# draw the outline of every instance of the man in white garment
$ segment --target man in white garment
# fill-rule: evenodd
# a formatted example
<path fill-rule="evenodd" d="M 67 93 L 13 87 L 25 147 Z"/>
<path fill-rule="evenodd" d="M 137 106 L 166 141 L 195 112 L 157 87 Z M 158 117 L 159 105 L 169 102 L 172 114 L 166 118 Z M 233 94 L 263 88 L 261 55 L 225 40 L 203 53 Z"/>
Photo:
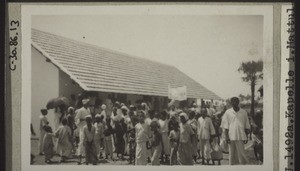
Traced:
<path fill-rule="evenodd" d="M 248 159 L 245 152 L 244 145 L 245 144 L 246 144 L 248 140 L 247 135 L 248 134 L 250 130 L 250 126 L 247 112 L 239 107 L 239 100 L 237 97 L 233 97 L 232 99 L 231 97 L 231 102 L 232 108 L 228 109 L 225 113 L 222 119 L 221 127 L 226 130 L 225 131 L 226 142 L 230 144 L 230 150 L 229 154 L 230 156 L 229 163 L 232 165 L 244 164 L 244 165 L 248 163 Z"/>
<path fill-rule="evenodd" d="M 77 129 L 79 130 L 79 143 L 77 151 L 77 154 L 79 158 L 78 164 L 81 164 L 81 157 L 85 155 L 85 150 L 83 145 L 84 139 L 84 135 L 83 128 L 86 124 L 85 118 L 87 117 L 85 116 L 91 115 L 90 110 L 88 107 L 89 99 L 87 98 L 82 100 L 83 107 L 82 107 L 76 111 L 75 121 L 77 125 Z"/>

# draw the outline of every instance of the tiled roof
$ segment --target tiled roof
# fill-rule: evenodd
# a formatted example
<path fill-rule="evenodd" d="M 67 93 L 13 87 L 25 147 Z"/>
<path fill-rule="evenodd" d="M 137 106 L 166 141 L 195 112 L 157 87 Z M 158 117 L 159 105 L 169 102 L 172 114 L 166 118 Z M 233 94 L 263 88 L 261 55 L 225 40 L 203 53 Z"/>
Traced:
<path fill-rule="evenodd" d="M 32 46 L 39 51 L 55 65 L 67 74 L 85 90 L 90 91 L 110 92 L 132 94 L 163 96 L 168 96 L 168 85 L 175 87 L 186 85 L 187 87 L 187 97 L 190 98 L 217 99 L 221 99 L 220 97 L 186 75 L 173 66 L 167 65 L 141 58 L 135 57 L 129 55 L 95 46 L 48 33 L 34 29 L 32 29 Z"/>

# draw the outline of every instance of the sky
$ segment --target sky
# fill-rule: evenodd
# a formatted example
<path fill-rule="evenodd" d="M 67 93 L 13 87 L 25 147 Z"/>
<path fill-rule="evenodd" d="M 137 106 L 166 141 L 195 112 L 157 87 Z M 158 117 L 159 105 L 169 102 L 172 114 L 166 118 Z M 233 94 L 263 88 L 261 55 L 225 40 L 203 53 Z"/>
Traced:
<path fill-rule="evenodd" d="M 111 15 L 85 16 L 58 16 L 53 15 L 43 16 L 32 16 L 32 28 L 37 29 L 69 38 L 135 56 L 174 66 L 201 84 L 221 97 L 225 99 L 241 94 L 245 95 L 250 94 L 250 85 L 242 81 L 242 74 L 237 71 L 242 62 L 262 60 L 263 56 L 263 16 L 255 15 L 241 16 L 219 15 Z M 261 80 L 256 87 L 256 91 L 262 84 Z"/>

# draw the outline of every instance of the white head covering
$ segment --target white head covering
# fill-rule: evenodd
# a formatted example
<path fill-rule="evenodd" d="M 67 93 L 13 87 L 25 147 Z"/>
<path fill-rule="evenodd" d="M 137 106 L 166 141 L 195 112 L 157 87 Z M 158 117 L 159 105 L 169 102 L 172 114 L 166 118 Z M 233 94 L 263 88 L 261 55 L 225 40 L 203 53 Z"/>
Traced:
<path fill-rule="evenodd" d="M 149 106 L 144 102 L 140 104 L 142 105 L 141 106 L 145 107 L 145 110 L 149 110 Z"/>
<path fill-rule="evenodd" d="M 181 114 L 180 112 L 180 116 L 182 116 L 187 120 L 189 120 L 188 115 L 186 113 L 182 112 Z"/>
<path fill-rule="evenodd" d="M 175 112 L 178 114 L 183 113 L 183 110 L 179 109 L 178 108 Z"/>
<path fill-rule="evenodd" d="M 121 110 L 127 110 L 128 112 L 128 109 L 125 105 L 121 107 Z"/>
<path fill-rule="evenodd" d="M 104 110 L 106 109 L 106 105 L 104 104 L 102 104 L 101 109 Z"/>
<path fill-rule="evenodd" d="M 72 109 L 74 112 L 74 108 L 73 107 L 69 107 L 67 111 L 68 111 L 69 114 Z"/>
<path fill-rule="evenodd" d="M 87 115 L 85 118 L 85 119 L 90 118 L 92 119 L 92 116 L 91 115 Z"/>
<path fill-rule="evenodd" d="M 87 98 L 88 99 L 83 99 L 82 102 L 83 104 L 87 104 L 90 100 Z"/>
<path fill-rule="evenodd" d="M 100 118 L 102 116 L 100 114 L 96 114 L 95 117 L 96 118 Z"/>

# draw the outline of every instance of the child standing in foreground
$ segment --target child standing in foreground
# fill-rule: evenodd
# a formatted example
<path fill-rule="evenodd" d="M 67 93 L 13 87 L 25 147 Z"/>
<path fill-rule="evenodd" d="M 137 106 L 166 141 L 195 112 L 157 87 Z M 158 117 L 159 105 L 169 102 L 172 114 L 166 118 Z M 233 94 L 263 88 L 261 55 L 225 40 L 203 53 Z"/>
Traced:
<path fill-rule="evenodd" d="M 95 119 L 96 123 L 95 121 L 94 126 L 96 129 L 95 138 L 96 152 L 98 156 L 99 154 L 99 159 L 102 158 L 102 153 L 101 149 L 103 144 L 104 135 L 103 133 L 104 129 L 103 120 L 104 116 L 99 114 L 96 114 Z"/>
<path fill-rule="evenodd" d="M 145 119 L 146 117 L 144 112 L 140 111 L 138 114 L 139 118 L 139 123 L 135 125 L 136 139 L 136 155 L 135 159 L 136 165 L 147 165 L 147 146 L 149 142 L 149 126 L 145 123 Z"/>
<path fill-rule="evenodd" d="M 196 136 L 198 135 L 196 135 L 198 124 L 197 120 L 195 118 L 196 113 L 194 111 L 190 111 L 189 114 L 189 116 L 188 125 L 189 123 L 192 129 L 195 133 L 193 136 L 192 140 L 193 139 L 194 140 L 190 143 L 192 143 L 192 147 L 194 150 L 192 151 L 192 155 L 195 163 L 197 160 L 197 149 L 196 151 L 198 144 L 197 138 Z"/>
<path fill-rule="evenodd" d="M 96 130 L 94 126 L 92 124 L 92 118 L 90 115 L 86 116 L 86 123 L 88 124 L 83 127 L 84 138 L 84 142 L 86 158 L 86 165 L 88 165 L 89 163 L 93 163 L 91 164 L 96 165 L 98 160 L 97 157 L 95 143 L 94 139 Z"/>
<path fill-rule="evenodd" d="M 106 158 L 104 159 L 108 159 L 108 155 L 110 155 L 111 160 L 113 160 L 113 145 L 112 138 L 113 130 L 111 124 L 111 118 L 109 117 L 106 118 L 106 122 L 105 124 L 103 133 L 104 135 L 104 145 Z"/>
<path fill-rule="evenodd" d="M 70 127 L 66 124 L 68 123 L 66 118 L 65 117 L 62 121 L 62 125 L 60 126 L 59 126 L 54 135 L 58 138 L 58 145 L 59 153 L 61 157 L 61 162 L 65 162 L 66 159 L 71 157 L 73 145 L 72 147 L 71 138 L 71 136 L 72 132 Z"/>
<path fill-rule="evenodd" d="M 46 125 L 44 127 L 45 132 L 46 132 L 44 137 L 43 140 L 43 150 L 45 157 L 45 162 L 49 164 L 52 163 L 51 159 L 52 159 L 54 152 L 53 147 L 54 149 L 53 137 L 52 130 L 50 126 Z"/>
<path fill-rule="evenodd" d="M 152 121 L 150 126 L 151 130 L 152 132 L 153 130 L 153 138 L 151 142 L 151 145 L 153 152 L 151 159 L 151 165 L 160 165 L 160 161 L 159 158 L 161 154 L 162 142 L 162 136 L 160 132 L 159 131 L 159 126 L 157 122 L 156 121 Z"/>
<path fill-rule="evenodd" d="M 211 158 L 211 148 L 210 141 L 212 140 L 212 136 L 215 135 L 215 130 L 212 122 L 210 117 L 207 114 L 207 110 L 204 108 L 201 109 L 202 118 L 201 116 L 198 120 L 199 124 L 198 139 L 199 137 L 201 155 L 202 159 L 202 164 L 205 164 L 205 159 L 207 162 L 208 165 Z"/>
<path fill-rule="evenodd" d="M 171 150 L 170 155 L 170 165 L 174 165 L 177 164 L 177 155 L 179 140 L 179 134 L 180 134 L 179 130 L 179 126 L 178 122 L 173 122 L 171 128 L 172 126 L 172 130 L 170 132 L 169 137 Z"/>
<path fill-rule="evenodd" d="M 163 159 L 165 158 L 166 163 L 169 160 L 170 150 L 168 135 L 169 134 L 168 125 L 169 119 L 167 119 L 167 115 L 168 115 L 166 111 L 164 111 L 161 113 L 161 117 L 158 122 L 159 122 L 159 125 L 162 138 L 163 147 L 162 151 L 163 151 L 161 155 L 162 161 L 164 161 Z"/>
<path fill-rule="evenodd" d="M 213 139 L 211 143 L 212 150 L 211 155 L 211 157 L 213 165 L 215 165 L 216 160 L 217 161 L 219 166 L 220 164 L 221 166 L 221 160 L 223 160 L 223 155 L 222 150 L 219 145 L 218 142 L 218 137 L 217 137 L 213 138 Z"/>
<path fill-rule="evenodd" d="M 44 131 L 44 126 L 48 125 L 49 124 L 48 120 L 46 116 L 48 114 L 47 109 L 41 109 L 40 122 L 40 131 L 39 146 L 39 155 L 43 155 L 43 143 L 44 137 L 46 133 L 45 129 Z"/>
<path fill-rule="evenodd" d="M 187 122 L 189 118 L 188 117 L 186 113 L 181 113 L 180 116 L 180 122 L 181 120 L 180 129 L 180 134 L 178 152 L 178 161 L 180 165 L 193 165 L 192 150 L 192 144 L 191 144 L 194 133 L 194 132 L 191 127 Z"/>
<path fill-rule="evenodd" d="M 68 124 L 66 124 L 70 127 L 71 131 L 71 137 L 72 149 L 72 153 L 75 154 L 76 150 L 75 145 L 76 147 L 76 140 L 75 136 L 76 138 L 75 134 L 74 136 L 76 127 L 75 120 L 75 109 L 73 107 L 69 107 L 68 109 L 68 113 L 66 119 L 67 117 Z"/>

